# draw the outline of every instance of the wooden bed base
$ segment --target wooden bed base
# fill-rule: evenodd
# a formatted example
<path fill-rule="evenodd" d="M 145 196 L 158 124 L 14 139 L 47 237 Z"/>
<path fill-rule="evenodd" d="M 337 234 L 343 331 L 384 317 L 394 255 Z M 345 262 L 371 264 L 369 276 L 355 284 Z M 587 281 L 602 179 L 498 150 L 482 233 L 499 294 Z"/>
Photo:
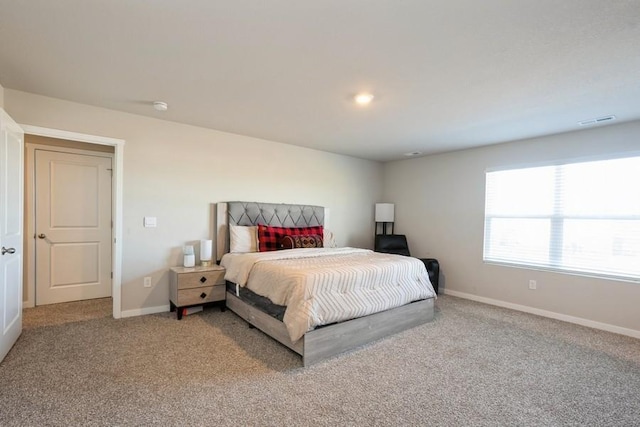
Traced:
<path fill-rule="evenodd" d="M 360 346 L 414 327 L 432 320 L 434 315 L 434 298 L 418 301 L 399 307 L 367 316 L 319 328 L 306 333 L 303 338 L 294 343 L 290 339 L 284 323 L 276 319 L 243 301 L 231 292 L 227 292 L 226 299 L 226 306 L 246 321 L 289 348 L 302 356 L 303 363 L 305 367 L 331 357 Z"/>

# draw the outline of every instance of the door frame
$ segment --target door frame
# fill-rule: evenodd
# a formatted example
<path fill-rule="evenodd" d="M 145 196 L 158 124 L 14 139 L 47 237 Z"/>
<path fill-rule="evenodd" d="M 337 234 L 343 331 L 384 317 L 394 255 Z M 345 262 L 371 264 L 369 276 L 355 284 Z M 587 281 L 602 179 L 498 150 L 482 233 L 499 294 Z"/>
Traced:
<path fill-rule="evenodd" d="M 122 267 L 123 191 L 123 161 L 125 140 L 66 131 L 29 125 L 20 125 L 26 134 L 101 145 L 114 146 L 113 170 L 112 203 L 113 236 L 112 249 L 112 270 L 113 274 L 112 285 L 113 317 L 117 320 L 122 316 L 122 297 L 121 293 Z M 27 238 L 29 257 L 27 272 L 28 299 L 23 302 L 23 307 L 35 307 L 35 246 L 32 238 Z M 35 231 L 32 221 L 25 223 L 25 236 L 34 236 Z M 33 189 L 29 188 L 27 191 L 33 193 Z M 27 172 L 32 175 L 33 170 Z"/>

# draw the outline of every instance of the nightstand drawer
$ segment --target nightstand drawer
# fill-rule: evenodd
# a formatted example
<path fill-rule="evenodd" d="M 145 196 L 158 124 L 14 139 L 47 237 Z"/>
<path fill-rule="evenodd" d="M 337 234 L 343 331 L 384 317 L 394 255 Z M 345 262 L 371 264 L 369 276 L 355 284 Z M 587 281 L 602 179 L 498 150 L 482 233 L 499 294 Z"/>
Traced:
<path fill-rule="evenodd" d="M 225 270 L 215 270 L 211 271 L 194 272 L 186 274 L 177 274 L 177 286 L 178 290 L 208 286 L 221 285 L 225 284 L 224 276 L 225 274 Z"/>
<path fill-rule="evenodd" d="M 215 285 L 213 286 L 179 290 L 178 293 L 178 300 L 176 304 L 178 306 L 185 306 L 206 303 L 210 302 L 221 301 L 225 299 L 225 285 Z"/>

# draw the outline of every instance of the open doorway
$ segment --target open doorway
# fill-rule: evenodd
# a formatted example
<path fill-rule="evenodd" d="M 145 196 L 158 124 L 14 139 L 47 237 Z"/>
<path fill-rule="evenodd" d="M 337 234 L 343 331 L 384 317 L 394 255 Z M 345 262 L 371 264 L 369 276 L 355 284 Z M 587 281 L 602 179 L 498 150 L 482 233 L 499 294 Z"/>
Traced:
<path fill-rule="evenodd" d="M 26 245 L 25 261 L 27 265 L 35 265 L 35 306 L 42 305 L 111 297 L 112 233 L 112 168 L 114 147 L 31 135 L 25 135 L 25 183 L 25 224 L 32 224 L 35 231 L 33 235 L 25 235 L 31 245 Z"/>
<path fill-rule="evenodd" d="M 44 304 L 112 296 L 113 318 L 121 317 L 121 270 L 122 160 L 124 141 L 120 140 L 22 125 L 25 131 L 25 251 L 23 304 L 25 308 Z M 57 192 L 55 196 L 38 194 L 40 189 Z M 77 234 L 84 231 L 84 236 Z"/>

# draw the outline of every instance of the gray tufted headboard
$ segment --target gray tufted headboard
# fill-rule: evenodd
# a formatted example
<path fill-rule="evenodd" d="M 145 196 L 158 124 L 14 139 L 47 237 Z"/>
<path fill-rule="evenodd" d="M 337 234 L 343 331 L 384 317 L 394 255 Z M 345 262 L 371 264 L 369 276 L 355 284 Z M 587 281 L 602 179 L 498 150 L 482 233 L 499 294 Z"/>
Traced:
<path fill-rule="evenodd" d="M 228 225 L 234 225 L 249 226 L 261 224 L 266 225 L 288 227 L 299 227 L 325 225 L 325 208 L 320 206 L 250 202 L 225 202 L 217 204 L 217 259 L 220 260 L 222 256 L 229 251 L 229 240 Z"/>

